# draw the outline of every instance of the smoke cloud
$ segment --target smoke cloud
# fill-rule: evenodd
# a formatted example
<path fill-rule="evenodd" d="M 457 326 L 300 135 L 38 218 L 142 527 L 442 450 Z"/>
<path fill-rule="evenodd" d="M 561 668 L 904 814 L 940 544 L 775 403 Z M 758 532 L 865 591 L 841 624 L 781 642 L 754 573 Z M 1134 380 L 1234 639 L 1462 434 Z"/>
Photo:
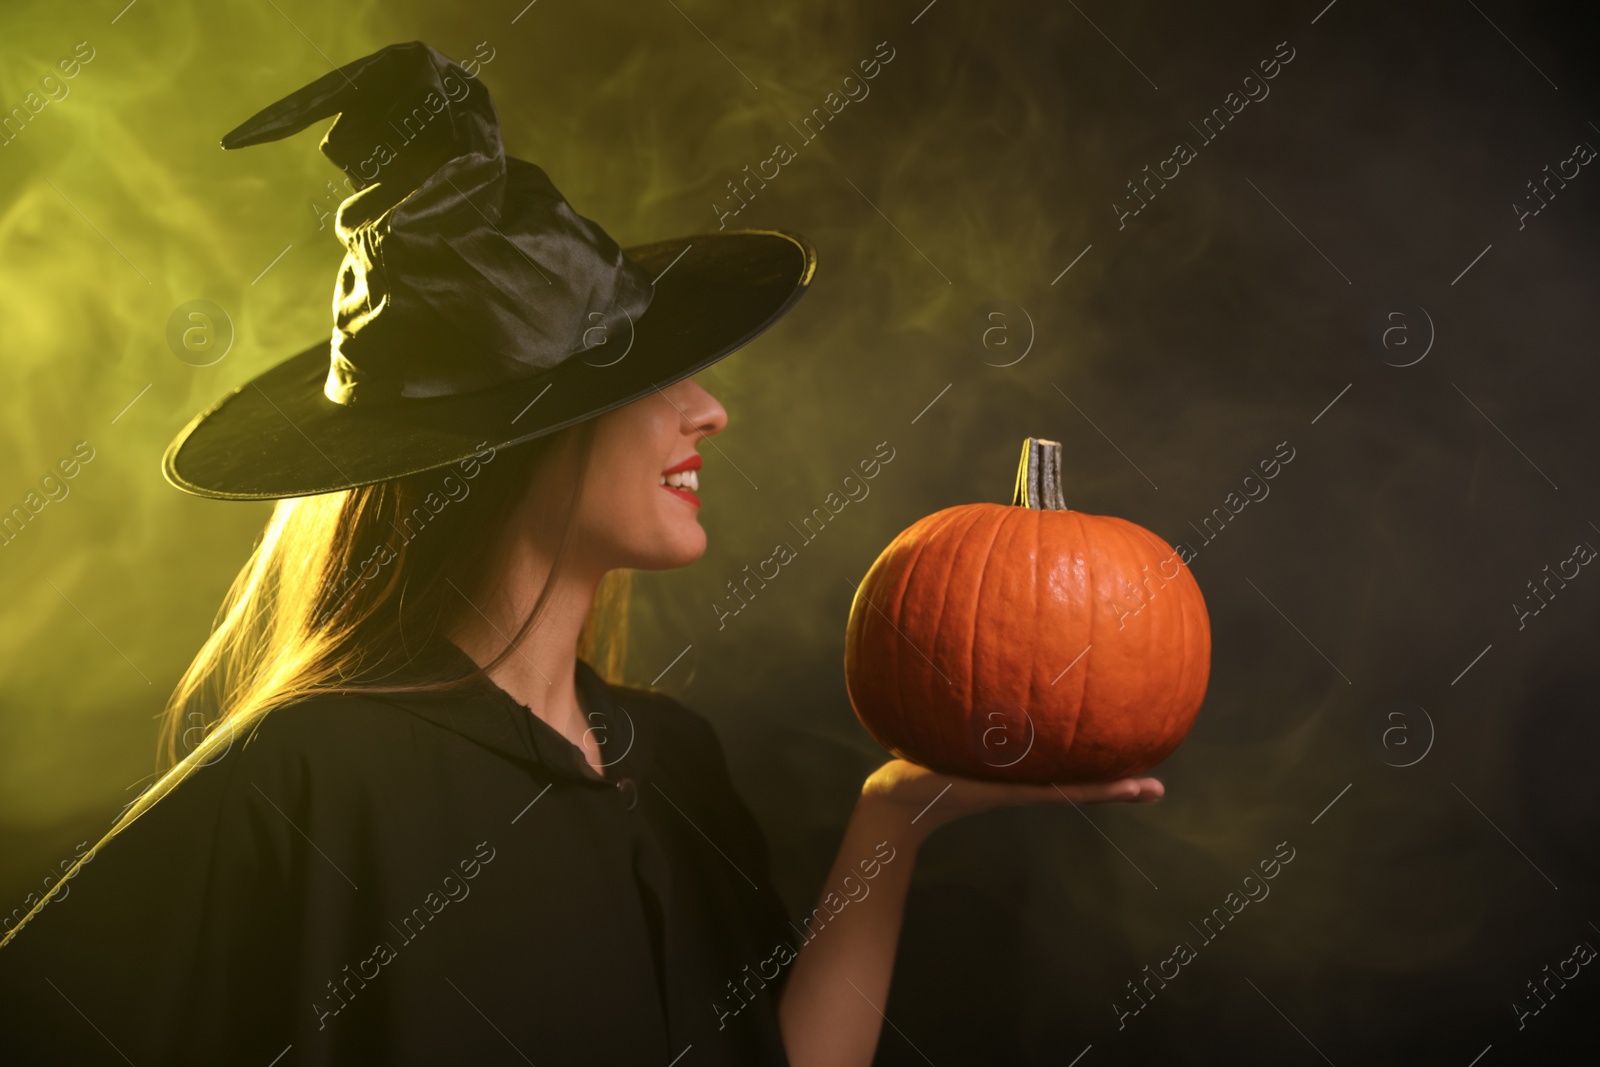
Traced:
<path fill-rule="evenodd" d="M 1123 517 L 1190 548 L 1214 628 L 1212 683 L 1191 737 L 1160 769 L 1168 797 L 1154 807 L 1010 810 L 942 829 L 920 856 L 879 1062 L 1073 1062 L 1207 1062 L 1235 1058 L 1373 1063 L 1468 1062 L 1488 1045 L 1534 1060 L 1578 1031 L 1587 973 L 1535 1016 L 1527 983 L 1588 939 L 1599 809 L 1591 787 L 1600 577 L 1547 577 L 1600 533 L 1595 497 L 1594 234 L 1599 176 L 1560 165 L 1600 139 L 1590 121 L 1592 20 L 1560 5 L 1162 4 L 603 4 L 138 4 L 85 10 L 27 0 L 0 13 L 0 107 L 15 116 L 0 147 L 0 329 L 5 417 L 0 507 L 24 509 L 0 551 L 0 887 L 16 906 L 135 795 L 154 765 L 156 715 L 269 511 L 187 498 L 161 480 L 160 451 L 196 410 L 325 333 L 340 248 L 326 223 L 333 171 L 308 133 L 274 146 L 222 153 L 223 131 L 336 64 L 402 39 L 481 59 L 511 154 L 534 162 L 623 245 L 728 226 L 796 229 L 820 249 L 813 289 L 778 328 L 700 377 L 732 415 L 700 475 L 710 552 L 687 570 L 641 576 L 631 671 L 712 718 L 772 846 L 774 875 L 793 912 L 809 911 L 862 778 L 885 757 L 855 721 L 842 682 L 843 631 L 854 586 L 893 535 L 926 513 L 961 502 L 1007 501 L 1023 436 L 1062 440 L 1068 506 Z M 1212 939 L 1196 927 L 1284 842 L 1296 857 Z M 794 557 L 731 619 L 728 586 L 784 541 Z M 798 527 L 850 478 L 871 486 L 802 542 Z M 1196 954 L 1166 984 L 1141 984 L 1183 942 Z M 895 453 L 868 484 L 858 480 L 880 446 Z M 1295 458 L 1260 481 L 1282 443 Z"/>

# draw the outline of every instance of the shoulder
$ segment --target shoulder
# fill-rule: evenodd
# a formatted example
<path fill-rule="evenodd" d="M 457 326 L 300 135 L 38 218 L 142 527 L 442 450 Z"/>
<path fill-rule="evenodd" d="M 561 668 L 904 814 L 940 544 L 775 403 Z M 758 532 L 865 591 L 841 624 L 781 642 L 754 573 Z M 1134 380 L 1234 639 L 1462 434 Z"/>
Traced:
<path fill-rule="evenodd" d="M 148 814 L 175 824 L 198 818 L 208 823 L 210 861 L 226 869 L 285 872 L 309 841 L 342 857 L 356 852 L 352 843 L 387 806 L 412 800 L 415 761 L 407 756 L 421 747 L 419 720 L 370 694 L 315 694 L 293 700 L 245 720 L 221 725 L 216 751 L 169 786 Z"/>
<path fill-rule="evenodd" d="M 216 728 L 216 748 L 193 771 L 194 777 L 219 779 L 214 786 L 230 796 L 241 793 L 253 801 L 258 791 L 298 793 L 317 783 L 337 783 L 341 790 L 386 777 L 403 762 L 404 755 L 419 748 L 419 720 L 377 696 L 353 692 L 316 694 L 298 698 L 245 719 L 224 722 Z"/>
<path fill-rule="evenodd" d="M 80 869 L 95 863 L 89 884 L 107 887 L 96 892 L 111 911 L 121 916 L 129 910 L 111 899 L 119 895 L 147 903 L 166 892 L 192 894 L 231 871 L 282 871 L 295 846 L 298 824 L 326 845 L 326 811 L 357 810 L 349 801 L 354 792 L 366 790 L 372 776 L 358 772 L 364 762 L 353 754 L 371 748 L 371 739 L 396 728 L 399 712 L 360 697 L 318 696 L 283 705 L 247 722 L 222 724 L 213 731 L 214 746 L 201 749 L 157 779 L 120 813 L 111 830 L 80 860 Z M 147 873 L 161 870 L 167 891 L 149 881 Z"/>
<path fill-rule="evenodd" d="M 257 764 L 287 757 L 312 758 L 356 749 L 410 733 L 414 719 L 378 695 L 350 692 L 346 693 L 320 693 L 295 699 L 236 725 L 223 723 L 218 729 L 227 733 L 225 740 L 229 755 L 239 754 L 244 762 Z"/>

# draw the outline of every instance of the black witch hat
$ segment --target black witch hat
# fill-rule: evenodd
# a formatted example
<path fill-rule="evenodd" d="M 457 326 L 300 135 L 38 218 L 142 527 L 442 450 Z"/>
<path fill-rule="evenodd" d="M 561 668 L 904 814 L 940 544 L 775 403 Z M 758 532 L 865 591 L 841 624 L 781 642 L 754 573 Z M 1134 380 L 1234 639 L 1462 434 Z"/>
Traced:
<path fill-rule="evenodd" d="M 502 448 L 548 434 L 635 400 L 701 370 L 755 338 L 793 306 L 812 278 L 816 253 L 801 236 L 778 231 L 717 231 L 621 249 L 597 224 L 575 213 L 539 166 L 504 156 L 496 114 L 485 87 L 449 58 L 420 42 L 393 45 L 338 69 L 260 112 L 222 139 L 228 149 L 275 141 L 336 115 L 320 149 L 349 176 L 354 193 L 338 208 L 336 232 L 347 248 L 335 287 L 332 337 L 271 368 L 197 416 L 171 443 L 162 463 L 169 482 L 192 494 L 221 499 L 269 499 L 337 491 L 453 464 L 488 446 Z"/>

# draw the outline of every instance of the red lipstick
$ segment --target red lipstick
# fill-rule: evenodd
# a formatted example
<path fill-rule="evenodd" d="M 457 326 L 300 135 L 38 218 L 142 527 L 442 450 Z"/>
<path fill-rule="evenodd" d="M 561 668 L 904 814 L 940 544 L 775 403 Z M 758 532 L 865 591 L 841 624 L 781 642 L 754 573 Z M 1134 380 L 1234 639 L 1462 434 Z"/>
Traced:
<path fill-rule="evenodd" d="M 702 466 L 702 457 L 697 454 L 692 454 L 664 471 L 661 476 L 662 480 L 660 484 L 662 488 L 698 508 L 701 504 L 698 496 L 687 487 L 666 484 L 666 476 L 698 471 Z M 687 479 L 679 479 L 698 489 L 698 480 L 696 475 L 691 473 Z"/>

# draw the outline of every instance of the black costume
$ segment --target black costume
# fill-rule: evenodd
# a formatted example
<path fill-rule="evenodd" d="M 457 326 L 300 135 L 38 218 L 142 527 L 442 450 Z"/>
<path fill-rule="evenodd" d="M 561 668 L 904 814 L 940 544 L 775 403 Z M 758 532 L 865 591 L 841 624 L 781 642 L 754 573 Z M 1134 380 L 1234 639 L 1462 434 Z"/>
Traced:
<path fill-rule="evenodd" d="M 775 1001 L 799 941 L 770 882 L 763 834 L 731 785 L 720 745 L 707 721 L 661 694 L 608 686 L 580 660 L 578 690 L 608 767 L 601 778 L 569 740 L 489 681 L 451 694 L 321 696 L 277 709 L 103 848 L 71 883 L 68 897 L 45 908 L 0 954 L 7 1063 L 259 1065 L 386 1064 L 786 1064 L 776 1024 Z M 455 646 L 439 640 L 417 665 L 465 673 L 473 667 Z"/>

